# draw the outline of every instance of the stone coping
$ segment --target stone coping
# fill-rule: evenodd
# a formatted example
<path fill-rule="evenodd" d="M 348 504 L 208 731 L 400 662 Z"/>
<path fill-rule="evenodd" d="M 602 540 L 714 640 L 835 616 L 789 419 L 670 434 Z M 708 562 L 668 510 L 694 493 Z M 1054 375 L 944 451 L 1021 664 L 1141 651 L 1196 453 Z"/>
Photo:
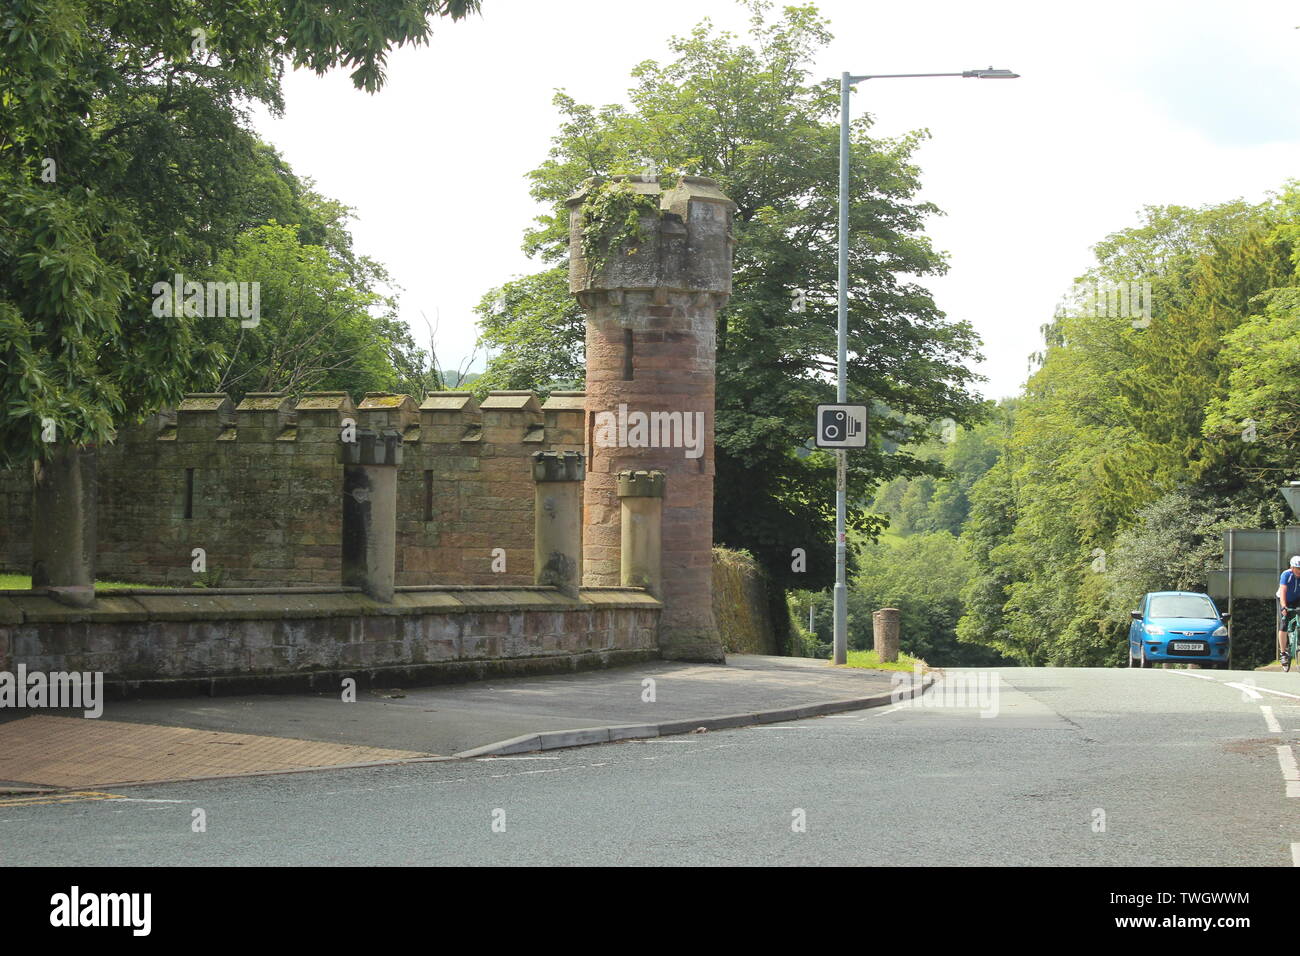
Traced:
<path fill-rule="evenodd" d="M 660 602 L 644 590 L 632 588 L 583 588 L 575 600 L 550 587 L 423 586 L 398 588 L 391 604 L 379 604 L 355 588 L 217 589 L 127 589 L 98 592 L 94 608 L 80 608 L 63 605 L 43 591 L 0 591 L 0 627 L 29 624 L 120 623 L 156 621 L 214 621 L 417 615 L 433 613 L 469 613 L 539 611 L 565 612 L 629 608 L 661 608 Z"/>

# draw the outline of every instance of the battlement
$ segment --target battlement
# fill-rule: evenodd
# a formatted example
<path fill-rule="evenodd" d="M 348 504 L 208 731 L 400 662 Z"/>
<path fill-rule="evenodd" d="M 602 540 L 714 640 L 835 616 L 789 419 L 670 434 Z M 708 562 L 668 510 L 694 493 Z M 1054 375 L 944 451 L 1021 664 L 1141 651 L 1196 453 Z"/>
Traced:
<path fill-rule="evenodd" d="M 732 287 L 732 224 L 735 206 L 710 178 L 682 175 L 667 190 L 656 175 L 617 175 L 607 181 L 627 183 L 636 194 L 657 203 L 657 210 L 645 210 L 639 215 L 641 239 L 636 245 L 621 249 L 594 268 L 584 254 L 583 206 L 590 194 L 607 182 L 600 178 L 591 179 L 565 201 L 570 211 L 570 289 L 587 308 L 592 291 L 654 290 L 729 295 Z"/>
<path fill-rule="evenodd" d="M 190 585 L 197 579 L 226 586 L 339 585 L 340 498 L 344 482 L 337 450 L 345 427 L 401 434 L 403 454 L 398 468 L 396 584 L 529 585 L 533 583 L 533 485 L 530 457 L 539 450 L 582 451 L 584 431 L 583 392 L 556 393 L 543 404 L 533 392 L 490 392 L 480 405 L 469 392 L 432 392 L 420 402 L 405 394 L 367 393 L 358 405 L 344 392 L 307 393 L 296 400 L 282 393 L 249 393 L 236 405 L 223 393 L 188 394 L 175 410 L 163 410 L 138 425 L 124 428 L 99 453 L 99 576 L 148 584 Z M 0 570 L 26 574 L 31 562 L 31 477 L 26 469 L 0 473 Z M 195 548 L 203 551 L 205 571 L 196 570 Z"/>

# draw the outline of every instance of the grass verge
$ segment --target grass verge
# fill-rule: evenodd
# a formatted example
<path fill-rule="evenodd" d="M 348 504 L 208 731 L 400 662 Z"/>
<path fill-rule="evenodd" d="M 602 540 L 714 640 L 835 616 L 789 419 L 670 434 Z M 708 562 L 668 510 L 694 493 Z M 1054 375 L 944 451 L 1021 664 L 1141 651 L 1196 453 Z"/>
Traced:
<path fill-rule="evenodd" d="M 29 575 L 7 574 L 0 574 L 0 590 L 29 590 L 31 586 L 31 579 Z M 130 588 L 151 588 L 157 586 L 129 582 L 113 581 L 96 581 L 95 588 L 107 590 Z"/>
<path fill-rule="evenodd" d="M 876 651 L 872 650 L 848 650 L 846 667 L 868 669 L 904 671 L 911 672 L 915 665 L 919 663 L 923 672 L 929 671 L 929 667 L 925 662 L 900 652 L 897 661 L 890 663 L 881 661 Z"/>

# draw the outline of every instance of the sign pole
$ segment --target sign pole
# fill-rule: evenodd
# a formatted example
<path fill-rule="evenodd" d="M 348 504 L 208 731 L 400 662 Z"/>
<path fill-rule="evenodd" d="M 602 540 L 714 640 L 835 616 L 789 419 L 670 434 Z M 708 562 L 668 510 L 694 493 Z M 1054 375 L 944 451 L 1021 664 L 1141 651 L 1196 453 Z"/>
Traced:
<path fill-rule="evenodd" d="M 846 503 L 846 477 L 847 451 L 839 448 L 836 452 L 837 463 L 836 497 L 837 503 L 836 528 L 836 581 L 834 587 L 834 613 L 833 662 L 841 666 L 847 662 L 847 599 L 846 576 L 846 535 L 845 531 Z"/>
<path fill-rule="evenodd" d="M 1232 528 L 1227 531 L 1228 539 L 1228 566 L 1227 570 L 1228 610 L 1229 615 L 1228 630 L 1229 640 L 1228 669 L 1231 669 L 1232 660 L 1234 652 L 1233 638 L 1235 617 L 1233 613 L 1234 593 L 1234 568 L 1233 553 L 1235 549 L 1235 532 Z"/>
<path fill-rule="evenodd" d="M 841 77 L 840 94 L 841 106 L 839 148 L 838 268 L 837 353 L 837 401 L 842 404 L 847 403 L 847 337 L 849 205 L 849 167 L 850 145 L 849 110 L 851 75 L 845 71 Z M 836 578 L 834 587 L 833 664 L 842 665 L 847 661 L 845 520 L 846 514 L 846 451 L 840 448 L 837 452 L 836 512 Z"/>

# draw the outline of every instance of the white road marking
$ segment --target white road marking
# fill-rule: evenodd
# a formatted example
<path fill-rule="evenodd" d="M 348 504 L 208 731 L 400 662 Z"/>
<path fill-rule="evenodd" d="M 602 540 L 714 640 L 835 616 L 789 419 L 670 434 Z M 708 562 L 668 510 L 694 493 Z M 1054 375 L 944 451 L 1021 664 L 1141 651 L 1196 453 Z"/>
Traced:
<path fill-rule="evenodd" d="M 1276 747 L 1280 766 L 1286 785 L 1286 794 L 1288 798 L 1300 797 L 1300 768 L 1297 768 L 1295 755 L 1290 745 Z"/>
<path fill-rule="evenodd" d="M 1263 698 L 1257 689 L 1249 685 L 1242 683 L 1234 682 L 1230 682 L 1225 685 L 1240 691 L 1252 700 L 1258 700 Z"/>
<path fill-rule="evenodd" d="M 801 730 L 812 729 L 808 726 L 791 725 L 759 725 L 749 728 L 756 730 Z"/>
<path fill-rule="evenodd" d="M 1167 672 L 1183 676 L 1193 677 L 1200 679 L 1213 681 L 1217 682 L 1216 678 L 1195 671 L 1185 670 L 1173 670 Z"/>
<path fill-rule="evenodd" d="M 477 761 L 493 761 L 516 760 L 556 760 L 561 759 L 557 756 L 487 756 L 474 759 Z"/>
<path fill-rule="evenodd" d="M 1293 694 L 1264 687 L 1258 687 L 1257 689 L 1262 692 L 1297 700 L 1300 700 L 1300 695 Z"/>
<path fill-rule="evenodd" d="M 1291 846 L 1293 865 L 1300 867 L 1300 843 L 1293 842 Z"/>
<path fill-rule="evenodd" d="M 1275 733 L 1280 733 L 1282 729 L 1279 723 L 1274 715 L 1271 707 L 1266 705 L 1260 705 L 1261 711 L 1269 731 Z"/>
<path fill-rule="evenodd" d="M 181 804 L 191 802 L 178 799 L 157 799 L 135 798 L 124 798 L 118 798 L 120 802 L 162 803 L 169 804 Z"/>
<path fill-rule="evenodd" d="M 1297 765 L 1294 753 L 1290 745 L 1282 745 L 1276 747 L 1280 766 L 1285 780 L 1289 782 L 1293 781 L 1300 782 L 1300 769 Z"/>
<path fill-rule="evenodd" d="M 911 706 L 911 701 L 907 700 L 894 705 L 879 711 L 875 711 L 862 718 L 859 718 L 859 721 L 864 721 L 878 716 L 882 716 Z"/>

